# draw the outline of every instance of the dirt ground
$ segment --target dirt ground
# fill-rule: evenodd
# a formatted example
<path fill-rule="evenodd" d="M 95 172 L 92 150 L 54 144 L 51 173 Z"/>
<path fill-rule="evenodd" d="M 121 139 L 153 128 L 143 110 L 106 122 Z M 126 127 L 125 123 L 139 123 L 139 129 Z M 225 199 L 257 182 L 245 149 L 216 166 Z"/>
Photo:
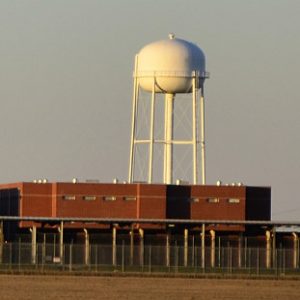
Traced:
<path fill-rule="evenodd" d="M 24 300 L 31 299 L 44 299 L 51 300 L 66 299 L 70 300 L 89 299 L 109 299 L 113 300 L 128 299 L 150 300 L 159 299 L 213 300 L 234 299 L 244 300 L 248 299 L 279 300 L 291 299 L 295 300 L 300 299 L 300 281 L 286 280 L 264 280 L 210 279 L 165 278 L 103 277 L 65 276 L 8 275 L 0 275 L 0 300 L 20 299 Z"/>

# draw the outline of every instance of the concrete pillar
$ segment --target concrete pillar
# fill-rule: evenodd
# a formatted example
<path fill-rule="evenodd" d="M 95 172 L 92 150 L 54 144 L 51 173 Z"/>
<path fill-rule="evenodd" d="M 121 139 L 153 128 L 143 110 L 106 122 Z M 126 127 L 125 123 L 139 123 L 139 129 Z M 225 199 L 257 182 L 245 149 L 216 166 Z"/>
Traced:
<path fill-rule="evenodd" d="M 130 265 L 133 265 L 134 255 L 134 229 L 132 225 L 129 235 L 130 233 Z"/>
<path fill-rule="evenodd" d="M 3 249 L 4 239 L 3 226 L 3 222 L 1 219 L 0 226 L 0 264 L 2 263 L 3 257 Z"/>
<path fill-rule="evenodd" d="M 210 253 L 211 251 L 210 257 L 211 255 L 211 267 L 214 268 L 215 266 L 215 232 L 214 230 L 210 230 L 211 244 L 211 249 Z"/>
<path fill-rule="evenodd" d="M 36 264 L 37 247 L 36 243 L 37 235 L 37 230 L 35 225 L 34 224 L 32 228 L 30 228 L 31 236 L 31 262 L 32 264 Z"/>
<path fill-rule="evenodd" d="M 201 237 L 201 267 L 204 268 L 205 268 L 205 224 L 202 224 Z"/>
<path fill-rule="evenodd" d="M 84 259 L 86 265 L 89 265 L 90 261 L 90 249 L 89 234 L 87 229 L 84 229 L 85 244 Z"/>
<path fill-rule="evenodd" d="M 268 229 L 265 234 L 266 240 L 266 267 L 267 269 L 271 267 L 271 247 L 272 249 L 271 244 L 272 240 L 271 237 L 271 233 Z"/>
<path fill-rule="evenodd" d="M 59 235 L 59 253 L 60 261 L 61 265 L 63 263 L 64 251 L 64 224 L 62 220 L 60 223 L 59 229 L 58 227 Z"/>
<path fill-rule="evenodd" d="M 293 237 L 293 268 L 298 268 L 299 260 L 299 237 L 297 233 L 295 232 L 292 233 Z"/>
<path fill-rule="evenodd" d="M 188 229 L 184 229 L 184 267 L 187 267 L 188 265 Z"/>
<path fill-rule="evenodd" d="M 166 266 L 169 267 L 170 265 L 170 233 L 171 232 L 167 231 L 166 238 Z"/>
<path fill-rule="evenodd" d="M 139 254 L 140 254 L 139 256 L 140 266 L 143 266 L 144 264 L 144 231 L 141 227 L 139 230 L 139 240 L 140 238 L 139 243 L 140 243 L 139 248 Z"/>
<path fill-rule="evenodd" d="M 117 257 L 116 244 L 117 230 L 116 226 L 113 226 L 112 231 L 112 265 L 115 266 L 117 265 Z"/>

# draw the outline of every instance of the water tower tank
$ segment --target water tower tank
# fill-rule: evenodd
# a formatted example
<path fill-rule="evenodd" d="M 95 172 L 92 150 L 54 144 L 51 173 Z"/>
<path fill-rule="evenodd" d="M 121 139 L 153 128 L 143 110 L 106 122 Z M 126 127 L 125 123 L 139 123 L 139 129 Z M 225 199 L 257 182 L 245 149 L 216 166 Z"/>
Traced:
<path fill-rule="evenodd" d="M 182 39 L 178 39 L 172 34 L 170 34 L 168 39 L 151 43 L 142 48 L 138 54 L 136 76 L 138 77 L 140 87 L 145 90 L 151 92 L 153 88 L 153 83 L 155 79 L 155 92 L 172 94 L 181 93 L 190 93 L 192 90 L 192 78 L 195 72 L 199 73 L 199 78 L 198 86 L 202 85 L 205 75 L 205 56 L 202 50 L 196 45 Z"/>

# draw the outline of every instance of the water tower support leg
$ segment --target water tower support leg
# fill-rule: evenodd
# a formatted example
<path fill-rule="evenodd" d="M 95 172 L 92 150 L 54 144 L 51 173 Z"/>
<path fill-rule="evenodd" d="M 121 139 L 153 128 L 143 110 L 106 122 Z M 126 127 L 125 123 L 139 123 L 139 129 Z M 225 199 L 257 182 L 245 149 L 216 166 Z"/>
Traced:
<path fill-rule="evenodd" d="M 154 135 L 154 127 L 155 109 L 155 78 L 154 76 L 153 83 L 152 91 L 151 102 L 150 129 L 150 134 L 149 153 L 149 157 L 148 176 L 148 183 L 152 183 L 153 173 L 153 153 Z"/>
<path fill-rule="evenodd" d="M 193 122 L 192 126 L 193 134 L 193 184 L 197 184 L 198 180 L 198 167 L 197 148 L 197 118 L 196 109 L 197 93 L 196 78 L 196 74 L 194 74 L 193 81 L 193 88 L 192 107 L 192 114 L 193 114 L 192 118 Z"/>
<path fill-rule="evenodd" d="M 206 163 L 205 144 L 205 110 L 204 95 L 204 91 L 202 86 L 201 90 L 200 103 L 201 125 L 201 139 L 200 144 L 201 142 L 201 151 L 202 175 L 202 184 L 205 185 L 206 183 Z"/>
<path fill-rule="evenodd" d="M 137 120 L 137 103 L 139 90 L 139 86 L 137 78 L 137 65 L 138 57 L 136 54 L 135 61 L 134 84 L 133 91 L 132 112 L 132 116 L 131 135 L 130 150 L 129 167 L 128 182 L 131 183 L 133 182 L 134 164 L 135 143 L 136 124 Z"/>
<path fill-rule="evenodd" d="M 165 99 L 165 135 L 164 140 L 165 144 L 164 153 L 164 183 L 167 184 L 172 184 L 173 162 L 172 154 L 173 150 L 173 121 L 174 95 L 172 94 L 166 94 Z"/>

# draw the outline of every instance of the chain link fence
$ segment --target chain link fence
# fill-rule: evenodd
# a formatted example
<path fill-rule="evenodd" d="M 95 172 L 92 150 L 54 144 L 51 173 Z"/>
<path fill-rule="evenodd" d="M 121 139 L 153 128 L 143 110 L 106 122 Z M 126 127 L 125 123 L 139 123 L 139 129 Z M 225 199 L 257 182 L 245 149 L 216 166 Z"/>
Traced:
<path fill-rule="evenodd" d="M 45 272 L 50 271 L 89 272 L 118 272 L 177 273 L 233 274 L 278 275 L 292 274 L 296 275 L 300 274 L 298 249 L 288 249 L 284 248 L 274 249 L 235 247 L 208 247 L 204 249 L 200 247 L 187 247 L 174 245 L 170 246 L 154 246 L 150 245 L 144 246 L 113 245 L 51 244 L 40 243 L 36 244 L 20 243 L 7 243 L 0 245 L 0 270 L 5 271 L 41 271 Z"/>

